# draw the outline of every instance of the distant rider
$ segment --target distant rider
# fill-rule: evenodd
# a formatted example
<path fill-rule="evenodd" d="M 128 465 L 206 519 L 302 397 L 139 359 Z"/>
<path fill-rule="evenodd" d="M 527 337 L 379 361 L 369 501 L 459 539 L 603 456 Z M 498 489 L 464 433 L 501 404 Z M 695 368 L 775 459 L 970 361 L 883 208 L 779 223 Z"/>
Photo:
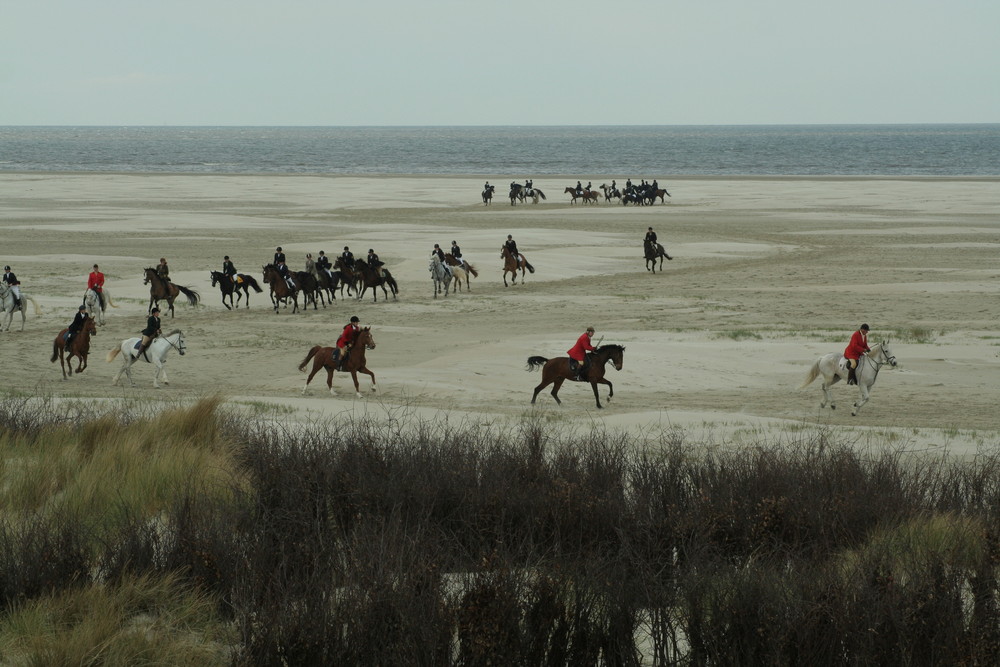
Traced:
<path fill-rule="evenodd" d="M 367 255 L 366 262 L 379 278 L 384 278 L 383 262 L 381 262 L 378 256 L 373 249 L 370 248 Z"/>
<path fill-rule="evenodd" d="M 432 252 L 432 256 L 436 255 L 442 263 L 445 263 L 445 254 L 441 248 L 440 248 L 439 244 L 435 243 Z"/>
<path fill-rule="evenodd" d="M 276 267 L 280 264 L 286 263 L 286 258 L 281 246 L 276 248 L 273 260 L 273 263 Z"/>
<path fill-rule="evenodd" d="M 588 327 L 585 332 L 579 337 L 574 345 L 567 353 L 570 359 L 570 369 L 575 375 L 575 380 L 585 380 L 590 367 L 589 360 L 586 353 L 595 351 L 596 349 L 591 343 L 591 339 L 595 332 L 594 327 Z"/>
<path fill-rule="evenodd" d="M 3 282 L 7 283 L 14 298 L 14 305 L 15 309 L 19 309 L 21 307 L 20 290 L 20 283 L 16 276 L 12 271 L 10 265 L 4 267 L 4 273 L 2 279 Z"/>
<path fill-rule="evenodd" d="M 228 255 L 226 255 L 223 262 L 222 267 L 222 273 L 227 276 L 235 280 L 237 275 L 237 271 L 233 263 Z"/>
<path fill-rule="evenodd" d="M 88 318 L 87 306 L 82 304 L 78 308 L 78 310 L 74 317 L 73 322 L 68 326 L 64 348 L 68 354 L 71 349 L 71 343 L 74 338 L 83 328 Z"/>
<path fill-rule="evenodd" d="M 141 331 L 142 338 L 140 348 L 136 354 L 136 358 L 142 355 L 148 348 L 156 337 L 160 335 L 161 331 L 161 326 L 159 314 L 161 309 L 154 307 L 148 317 L 146 327 Z"/>
<path fill-rule="evenodd" d="M 105 278 L 104 274 L 100 271 L 98 265 L 94 263 L 92 272 L 88 275 L 87 289 L 93 291 L 98 297 L 100 306 L 102 310 L 106 307 L 103 289 Z"/>
<path fill-rule="evenodd" d="M 849 371 L 848 384 L 857 384 L 856 372 L 859 362 L 860 357 L 870 350 L 867 340 L 869 329 L 869 325 L 865 322 L 858 330 L 853 333 L 849 343 L 844 353 Z"/>
<path fill-rule="evenodd" d="M 334 361 L 338 362 L 345 359 L 346 355 L 360 331 L 360 319 L 356 316 L 352 316 L 348 325 L 346 325 L 336 343 L 336 357 Z"/>
<path fill-rule="evenodd" d="M 169 268 L 167 264 L 167 260 L 161 257 L 158 265 L 156 268 L 156 272 L 159 278 L 166 283 L 170 283 L 169 274 Z"/>

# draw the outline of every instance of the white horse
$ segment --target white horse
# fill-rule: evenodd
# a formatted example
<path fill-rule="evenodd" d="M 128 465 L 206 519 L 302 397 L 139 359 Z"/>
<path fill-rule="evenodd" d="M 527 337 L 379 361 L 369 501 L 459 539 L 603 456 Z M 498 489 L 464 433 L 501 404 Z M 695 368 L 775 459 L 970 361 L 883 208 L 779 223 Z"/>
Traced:
<path fill-rule="evenodd" d="M 20 298 L 21 302 L 19 307 L 15 307 L 13 290 L 6 283 L 0 282 L 0 323 L 0 331 L 9 331 L 12 323 L 15 312 L 20 312 L 22 319 L 21 331 L 25 330 L 24 329 L 26 317 L 25 312 L 25 304 L 30 301 L 34 308 L 34 312 L 36 316 L 41 315 L 41 309 L 31 296 L 22 290 L 20 294 Z M 5 324 L 2 319 L 6 319 Z"/>
<path fill-rule="evenodd" d="M 429 265 L 429 269 L 434 285 L 434 298 L 436 298 L 443 286 L 444 296 L 448 296 L 452 275 L 451 268 L 442 262 L 437 254 L 433 254 Z"/>
<path fill-rule="evenodd" d="M 855 371 L 860 395 L 859 401 L 855 401 L 851 416 L 856 416 L 860 408 L 869 400 L 872 387 L 882 366 L 887 364 L 894 367 L 898 364 L 889 349 L 887 340 L 873 346 L 870 351 L 860 357 L 858 367 Z M 819 406 L 822 408 L 829 404 L 832 410 L 836 408 L 829 388 L 840 380 L 849 378 L 849 369 L 840 362 L 843 358 L 842 353 L 830 353 L 820 357 L 814 363 L 800 389 L 806 387 L 822 373 L 824 379 L 822 385 L 824 399 Z"/>
<path fill-rule="evenodd" d="M 153 382 L 154 388 L 161 388 L 158 381 L 161 376 L 164 384 L 169 384 L 164 366 L 168 352 L 172 349 L 176 349 L 181 356 L 185 355 L 186 345 L 183 333 L 179 330 L 175 330 L 165 336 L 161 336 L 153 340 L 141 359 L 156 366 Z M 106 360 L 110 364 L 118 354 L 122 355 L 123 365 L 113 378 L 112 385 L 117 385 L 123 372 L 126 374 L 132 386 L 136 386 L 131 374 L 131 366 L 139 359 L 137 345 L 142 338 L 134 337 L 122 341 L 119 347 L 112 350 L 108 353 Z"/>
<path fill-rule="evenodd" d="M 462 282 L 465 281 L 467 288 L 469 280 L 468 274 L 462 267 L 456 266 L 448 266 L 453 276 L 453 283 L 452 288 L 455 293 L 460 292 L 462 288 Z"/>
<path fill-rule="evenodd" d="M 105 324 L 104 315 L 104 311 L 107 305 L 115 308 L 119 307 L 113 301 L 109 290 L 105 287 L 103 290 L 105 301 L 103 304 L 97 293 L 92 289 L 87 289 L 84 296 L 84 302 L 88 310 L 95 319 L 96 323 L 102 326 Z"/>

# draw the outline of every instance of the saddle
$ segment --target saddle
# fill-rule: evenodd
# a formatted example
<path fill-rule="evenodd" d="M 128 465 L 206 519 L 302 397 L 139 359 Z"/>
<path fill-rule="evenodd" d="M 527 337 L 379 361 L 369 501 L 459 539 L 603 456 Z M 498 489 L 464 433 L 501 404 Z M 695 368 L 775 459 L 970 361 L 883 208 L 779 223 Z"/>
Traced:
<path fill-rule="evenodd" d="M 139 352 L 142 343 L 140 338 L 134 345 L 132 349 L 133 349 L 132 358 L 139 358 Z M 148 348 L 141 354 L 147 362 L 152 362 L 151 361 L 148 355 L 149 350 Z M 150 346 L 153 342 L 151 339 Z"/>
<path fill-rule="evenodd" d="M 349 347 L 345 349 L 343 357 L 338 359 L 336 366 L 336 370 L 340 372 L 348 372 L 346 368 L 346 363 L 350 357 L 351 351 Z"/>
<path fill-rule="evenodd" d="M 570 371 L 573 373 L 572 381 L 585 381 L 589 371 L 590 363 L 589 354 L 582 364 L 572 358 L 569 358 Z"/>

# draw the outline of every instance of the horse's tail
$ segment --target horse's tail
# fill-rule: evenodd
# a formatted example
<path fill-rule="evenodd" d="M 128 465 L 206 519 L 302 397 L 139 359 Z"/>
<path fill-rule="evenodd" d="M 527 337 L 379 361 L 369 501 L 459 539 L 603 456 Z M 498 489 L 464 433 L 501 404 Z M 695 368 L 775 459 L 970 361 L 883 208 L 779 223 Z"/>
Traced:
<path fill-rule="evenodd" d="M 251 288 L 255 290 L 255 292 L 260 293 L 263 291 L 262 289 L 255 279 L 251 275 L 244 274 L 243 280 L 250 285 Z"/>
<path fill-rule="evenodd" d="M 474 277 L 478 277 L 478 272 L 471 263 L 466 262 L 465 264 L 469 271 Z"/>
<path fill-rule="evenodd" d="M 805 379 L 799 389 L 805 388 L 817 378 L 820 373 L 820 360 L 817 360 L 812 366 Z"/>
<path fill-rule="evenodd" d="M 545 194 L 539 189 L 534 187 L 534 191 L 541 197 L 541 199 L 545 200 L 546 198 Z"/>
<path fill-rule="evenodd" d="M 307 364 L 322 348 L 320 345 L 314 345 L 310 350 L 306 356 L 301 363 L 297 367 L 299 371 L 305 372 L 305 367 Z"/>
<path fill-rule="evenodd" d="M 54 362 L 58 359 L 59 351 L 58 340 L 58 336 L 53 343 L 53 352 L 51 357 L 50 362 Z"/>
<path fill-rule="evenodd" d="M 28 300 L 32 305 L 34 309 L 34 314 L 37 316 L 41 314 L 42 312 L 39 306 L 31 296 L 24 295 L 24 298 Z"/>
<path fill-rule="evenodd" d="M 116 358 L 121 351 L 120 347 L 117 347 L 108 352 L 106 358 L 106 362 L 110 363 Z"/>
<path fill-rule="evenodd" d="M 394 294 L 398 294 L 399 291 L 398 286 L 394 278 L 386 272 L 385 282 L 390 285 L 390 287 Z"/>
<path fill-rule="evenodd" d="M 176 285 L 181 292 L 186 296 L 190 305 L 194 306 L 198 305 L 200 298 L 199 293 L 189 288 L 180 285 Z"/>
<path fill-rule="evenodd" d="M 525 265 L 529 272 L 533 274 L 535 271 L 534 267 L 525 259 Z"/>
<path fill-rule="evenodd" d="M 103 294 L 106 298 L 108 305 L 114 308 L 119 307 L 113 303 L 112 297 L 110 292 L 106 288 L 102 290 Z"/>
<path fill-rule="evenodd" d="M 540 356 L 532 356 L 528 358 L 527 363 L 526 370 L 530 371 L 542 366 L 549 361 L 547 358 Z"/>

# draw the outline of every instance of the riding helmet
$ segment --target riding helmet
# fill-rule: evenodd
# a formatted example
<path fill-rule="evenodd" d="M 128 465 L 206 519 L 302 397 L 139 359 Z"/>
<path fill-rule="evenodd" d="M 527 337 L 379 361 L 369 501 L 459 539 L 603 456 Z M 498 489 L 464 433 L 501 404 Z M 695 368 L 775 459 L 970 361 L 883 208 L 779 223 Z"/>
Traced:
<path fill-rule="evenodd" d="M 359 318 L 357 316 L 353 316 L 350 318 L 350 322 L 355 323 L 360 322 Z"/>
<path fill-rule="evenodd" d="M 282 250 L 282 246 L 281 248 L 280 246 L 276 248 L 276 252 L 281 252 Z"/>
<path fill-rule="evenodd" d="M 81 304 L 78 308 L 78 310 L 86 310 L 87 308 L 88 307 L 84 304 Z"/>
<path fill-rule="evenodd" d="M 374 250 L 370 248 L 368 252 L 370 253 L 374 253 Z"/>
<path fill-rule="evenodd" d="M 12 268 L 8 265 L 4 267 L 5 272 L 6 271 L 10 271 L 11 269 Z"/>
<path fill-rule="evenodd" d="M 865 323 L 861 325 L 860 329 L 863 330 L 869 330 L 869 325 L 866 323 Z"/>
<path fill-rule="evenodd" d="M 225 255 L 224 258 L 224 260 L 228 260 L 231 258 L 227 255 Z"/>

